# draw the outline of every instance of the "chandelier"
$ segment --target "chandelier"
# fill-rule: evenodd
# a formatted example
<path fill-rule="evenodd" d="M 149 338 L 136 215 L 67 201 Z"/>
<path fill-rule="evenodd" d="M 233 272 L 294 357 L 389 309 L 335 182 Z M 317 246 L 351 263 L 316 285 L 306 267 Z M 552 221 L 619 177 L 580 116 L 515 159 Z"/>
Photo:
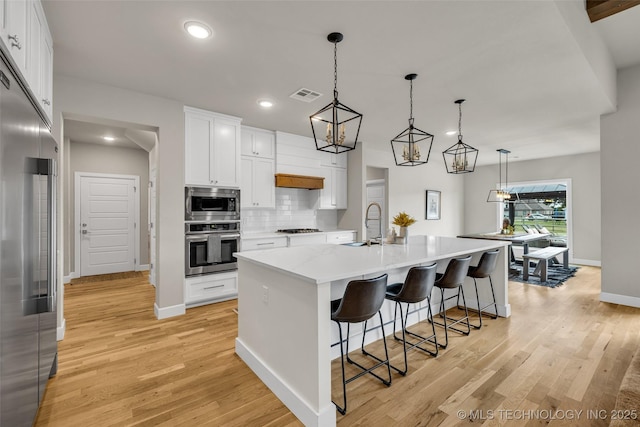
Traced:
<path fill-rule="evenodd" d="M 458 142 L 444 151 L 443 156 L 446 168 L 448 173 L 454 174 L 469 173 L 474 171 L 478 153 L 477 149 L 463 142 L 461 127 L 462 113 L 461 106 L 465 99 L 460 99 L 455 101 L 459 108 Z"/>
<path fill-rule="evenodd" d="M 334 44 L 334 97 L 333 101 L 309 117 L 317 150 L 339 154 L 345 152 L 355 149 L 362 119 L 362 115 L 349 107 L 343 104 L 338 100 L 337 79 L 337 43 L 343 40 L 343 34 L 336 32 L 327 35 L 328 41 Z"/>
<path fill-rule="evenodd" d="M 410 82 L 410 106 L 409 127 L 403 131 L 390 141 L 396 165 L 401 166 L 415 166 L 427 163 L 429 158 L 434 136 L 415 127 L 413 115 L 413 82 L 418 74 L 409 74 L 404 77 Z"/>
<path fill-rule="evenodd" d="M 510 151 L 503 149 L 498 149 L 499 155 L 499 180 L 498 189 L 490 190 L 487 200 L 487 202 L 495 202 L 514 203 L 519 201 L 519 197 L 517 192 L 511 193 L 508 190 L 508 156 Z M 505 157 L 505 181 L 503 187 L 502 180 L 502 158 L 503 154 Z"/>

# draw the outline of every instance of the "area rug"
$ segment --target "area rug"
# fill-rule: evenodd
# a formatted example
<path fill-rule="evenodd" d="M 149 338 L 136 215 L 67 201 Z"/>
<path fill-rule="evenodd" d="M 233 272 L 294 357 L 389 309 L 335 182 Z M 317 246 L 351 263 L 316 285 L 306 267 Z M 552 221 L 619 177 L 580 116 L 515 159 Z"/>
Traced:
<path fill-rule="evenodd" d="M 511 265 L 509 269 L 514 272 L 509 274 L 509 280 L 517 282 L 543 286 L 554 288 L 560 286 L 568 279 L 574 276 L 579 267 L 575 266 L 564 267 L 560 264 L 549 265 L 547 277 L 547 281 L 542 282 L 538 276 L 533 276 L 532 274 L 535 268 L 533 262 L 531 265 L 529 279 L 528 281 L 523 280 L 522 273 L 523 264 L 519 262 Z"/>

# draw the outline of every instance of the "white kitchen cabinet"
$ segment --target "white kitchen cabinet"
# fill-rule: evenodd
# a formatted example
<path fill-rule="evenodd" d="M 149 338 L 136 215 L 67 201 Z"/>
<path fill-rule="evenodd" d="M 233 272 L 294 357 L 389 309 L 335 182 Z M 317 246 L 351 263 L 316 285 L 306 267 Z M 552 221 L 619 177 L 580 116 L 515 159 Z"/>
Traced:
<path fill-rule="evenodd" d="M 275 208 L 275 168 L 273 159 L 245 156 L 243 155 L 241 161 L 242 174 L 241 195 L 241 208 Z"/>
<path fill-rule="evenodd" d="M 185 280 L 185 306 L 191 307 L 234 298 L 237 297 L 237 281 L 238 276 L 237 271 L 230 271 L 200 276 L 188 277 Z"/>
<path fill-rule="evenodd" d="M 321 169 L 324 179 L 324 188 L 321 190 L 316 190 L 319 192 L 318 199 L 316 206 L 317 209 L 347 209 L 347 169 L 330 167 L 326 167 Z"/>
<path fill-rule="evenodd" d="M 327 243 L 336 244 L 340 244 L 351 243 L 355 242 L 356 236 L 356 232 L 352 231 L 335 231 L 333 232 L 326 232 L 326 237 Z"/>
<path fill-rule="evenodd" d="M 264 249 L 269 249 L 281 247 L 287 247 L 288 243 L 287 236 L 283 235 L 281 236 L 272 237 L 256 238 L 243 238 L 241 242 L 241 250 L 246 251 Z"/>
<path fill-rule="evenodd" d="M 50 33 L 41 3 L 36 0 L 29 0 L 29 33 L 27 67 L 28 74 L 27 77 L 28 83 L 35 97 L 50 121 L 52 120 L 52 55 L 53 57 L 52 41 Z"/>
<path fill-rule="evenodd" d="M 241 119 L 190 107 L 185 107 L 185 184 L 224 187 L 240 187 L 240 143 Z"/>
<path fill-rule="evenodd" d="M 2 39 L 9 53 L 24 77 L 28 78 L 27 67 L 28 33 L 28 21 L 29 5 L 27 0 L 2 0 L 3 11 L 3 15 L 1 34 Z"/>
<path fill-rule="evenodd" d="M 347 153 L 338 154 L 334 153 L 330 153 L 321 151 L 317 151 L 320 157 L 321 165 L 329 167 L 336 167 L 346 169 L 347 167 Z"/>
<path fill-rule="evenodd" d="M 250 127 L 246 126 L 242 126 L 241 133 L 241 154 L 244 156 L 260 157 L 265 158 L 274 159 L 275 155 L 275 136 L 274 132 Z"/>
<path fill-rule="evenodd" d="M 288 247 L 294 247 L 308 245 L 318 244 L 322 244 L 327 242 L 326 233 L 303 233 L 297 234 L 288 235 Z"/>

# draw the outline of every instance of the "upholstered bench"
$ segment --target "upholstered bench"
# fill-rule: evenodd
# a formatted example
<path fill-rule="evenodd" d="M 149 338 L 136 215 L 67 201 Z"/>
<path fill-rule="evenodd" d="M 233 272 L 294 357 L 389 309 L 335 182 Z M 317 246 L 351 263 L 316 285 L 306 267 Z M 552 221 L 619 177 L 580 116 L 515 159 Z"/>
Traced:
<path fill-rule="evenodd" d="M 533 274 L 539 274 L 542 282 L 547 281 L 548 262 L 563 253 L 563 266 L 568 269 L 568 248 L 564 247 L 550 247 L 552 246 L 522 255 L 523 261 L 523 279 L 526 281 L 529 277 L 529 264 L 531 260 L 538 260 L 538 264 Z"/>

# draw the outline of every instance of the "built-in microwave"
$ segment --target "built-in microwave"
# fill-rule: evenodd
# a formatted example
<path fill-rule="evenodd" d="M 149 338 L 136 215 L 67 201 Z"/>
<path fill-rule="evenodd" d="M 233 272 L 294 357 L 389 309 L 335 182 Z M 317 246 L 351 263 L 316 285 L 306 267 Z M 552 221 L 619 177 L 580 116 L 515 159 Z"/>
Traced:
<path fill-rule="evenodd" d="M 236 189 L 201 187 L 185 187 L 185 220 L 190 221 L 215 221 L 240 220 L 240 190 Z"/>
<path fill-rule="evenodd" d="M 240 248 L 240 225 L 238 220 L 234 222 L 196 223 L 185 223 L 185 276 L 208 274 L 237 269 L 237 260 L 233 255 Z"/>

